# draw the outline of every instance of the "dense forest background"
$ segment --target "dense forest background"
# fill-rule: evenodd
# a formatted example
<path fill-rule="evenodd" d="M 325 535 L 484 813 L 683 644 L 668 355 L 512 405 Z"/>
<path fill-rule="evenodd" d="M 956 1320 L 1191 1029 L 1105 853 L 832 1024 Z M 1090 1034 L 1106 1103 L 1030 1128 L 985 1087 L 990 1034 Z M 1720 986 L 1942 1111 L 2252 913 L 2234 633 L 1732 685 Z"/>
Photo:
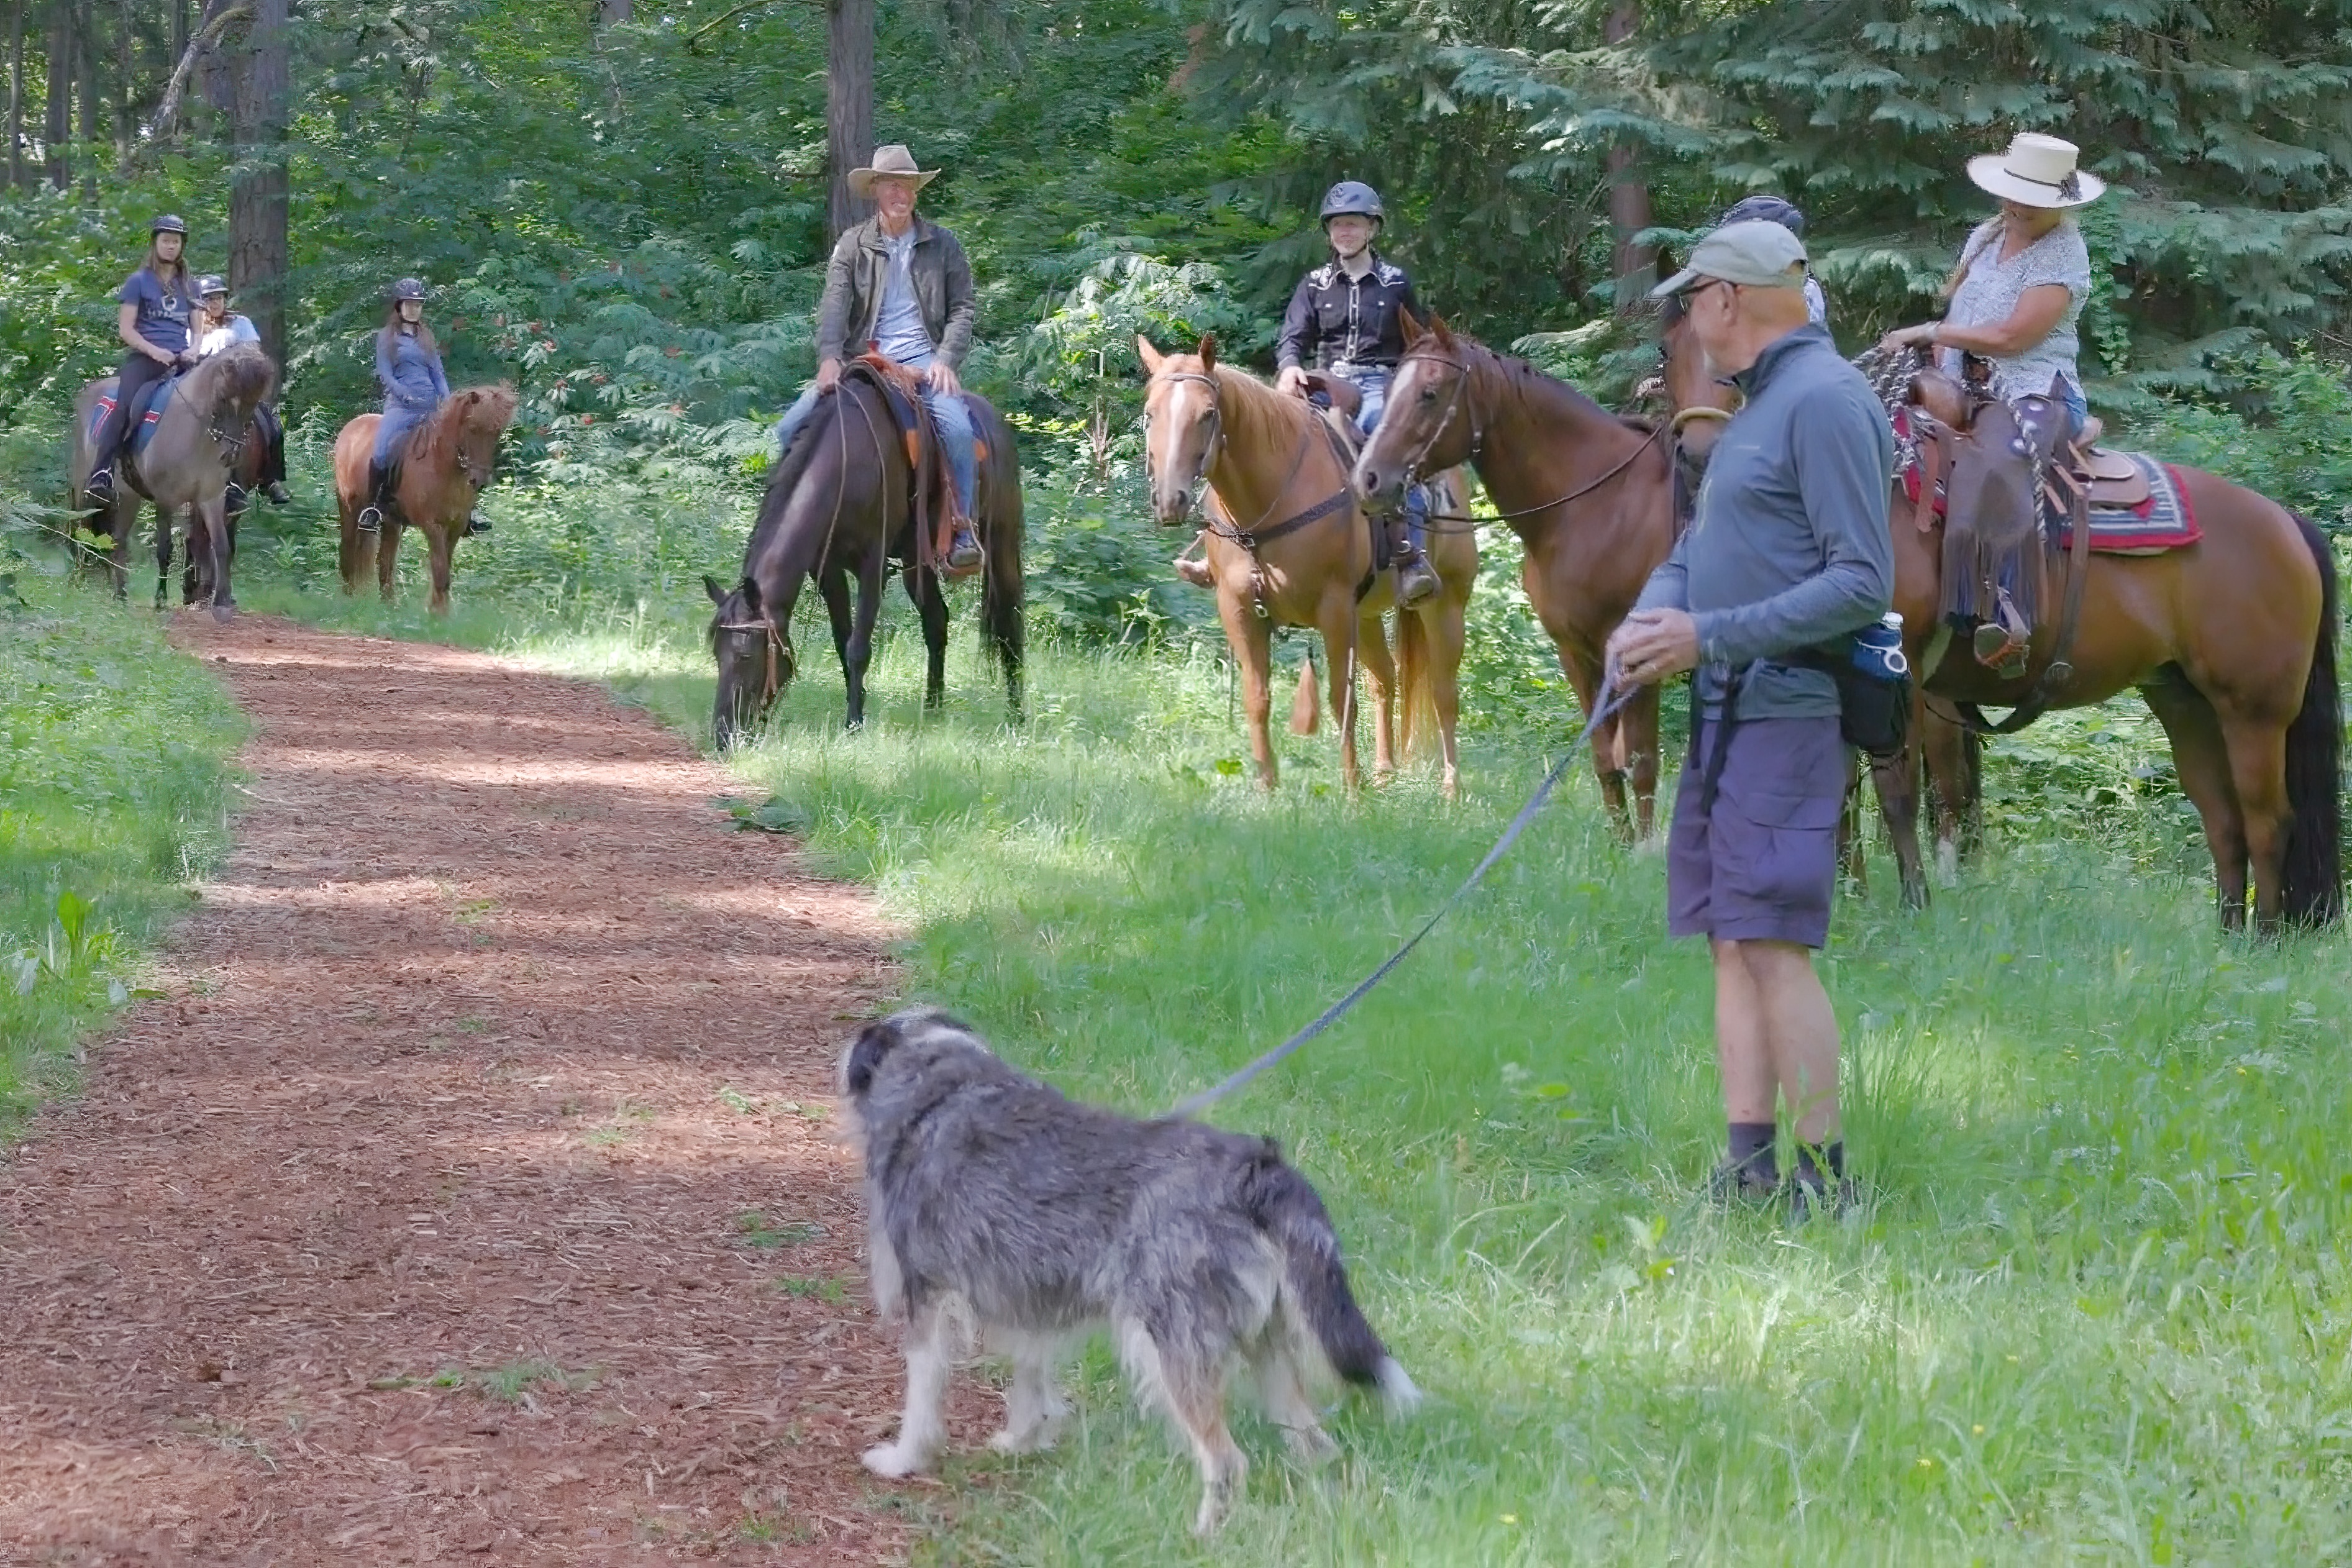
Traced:
<path fill-rule="evenodd" d="M 2099 277 L 2085 328 L 2095 402 L 2200 450 L 2230 451 L 2285 498 L 2335 517 L 2347 490 L 2336 445 L 2352 246 L 2352 3 L 2147 0 L 1767 0 L 1703 7 L 1657 0 L 1194 0 L 1010 4 L 1003 0 L 0 0 L 8 78 L 0 235 L 0 421 L 19 436 L 7 490 L 35 492 L 23 442 L 51 436 L 74 387 L 112 364 L 111 295 L 158 209 L 189 217 L 197 267 L 226 271 L 286 364 L 286 410 L 313 446 L 373 398 L 367 339 L 395 275 L 425 276 L 456 381 L 513 377 L 527 396 L 509 474 L 519 483 L 638 495 L 649 515 L 754 481 L 772 416 L 811 369 L 810 322 L 830 232 L 846 214 L 837 172 L 876 142 L 905 141 L 943 172 L 924 205 L 964 237 L 982 285 L 982 347 L 968 376 L 1025 425 L 1047 608 L 1074 626 L 1147 626 L 1168 602 L 1160 542 L 1131 538 L 1135 331 L 1179 340 L 1206 330 L 1262 360 L 1290 282 L 1319 252 L 1312 204 L 1333 177 L 1371 179 L 1394 214 L 1383 243 L 1452 321 L 1620 398 L 1647 366 L 1638 285 L 1732 198 L 1769 188 L 1801 201 L 1848 346 L 1925 313 L 1960 237 L 1988 209 L 1961 164 L 2025 128 L 2069 135 L 2118 191 L 2084 216 Z"/>

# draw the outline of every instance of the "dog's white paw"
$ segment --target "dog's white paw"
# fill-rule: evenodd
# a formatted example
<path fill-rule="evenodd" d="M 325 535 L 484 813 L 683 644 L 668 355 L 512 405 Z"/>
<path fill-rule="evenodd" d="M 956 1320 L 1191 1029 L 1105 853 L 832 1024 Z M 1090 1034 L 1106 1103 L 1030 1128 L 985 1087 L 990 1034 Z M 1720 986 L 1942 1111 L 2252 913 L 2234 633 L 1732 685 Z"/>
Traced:
<path fill-rule="evenodd" d="M 883 1478 L 897 1479 L 919 1473 L 927 1468 L 928 1457 L 919 1450 L 910 1450 L 899 1443 L 874 1447 L 863 1454 L 862 1462 L 869 1471 Z"/>
<path fill-rule="evenodd" d="M 1285 1432 L 1286 1442 L 1291 1455 L 1298 1463 L 1310 1468 L 1320 1467 L 1337 1457 L 1340 1450 L 1336 1442 L 1324 1428 L 1318 1426 L 1286 1428 Z"/>

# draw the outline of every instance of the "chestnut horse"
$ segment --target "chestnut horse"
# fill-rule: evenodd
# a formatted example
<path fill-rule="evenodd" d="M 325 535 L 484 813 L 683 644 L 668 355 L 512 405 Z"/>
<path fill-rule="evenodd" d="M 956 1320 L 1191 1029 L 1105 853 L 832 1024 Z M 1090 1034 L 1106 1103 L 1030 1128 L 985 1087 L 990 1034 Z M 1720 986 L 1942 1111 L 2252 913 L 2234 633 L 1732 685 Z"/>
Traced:
<path fill-rule="evenodd" d="M 369 503 L 369 470 L 380 414 L 362 414 L 347 423 L 336 438 L 333 458 L 341 517 L 340 564 L 345 594 L 355 594 L 373 564 L 384 601 L 394 597 L 397 552 L 404 527 L 412 522 L 425 533 L 430 552 L 431 611 L 447 613 L 453 548 L 473 510 L 478 493 L 491 481 L 499 437 L 516 415 L 517 398 L 513 386 L 502 384 L 454 392 L 413 434 L 399 459 L 392 506 L 384 510 L 380 537 L 359 530 L 358 516 Z"/>
<path fill-rule="evenodd" d="M 2070 660 L 2073 673 L 2042 691 L 2049 708 L 2087 707 L 2136 687 L 2168 733 L 2182 788 L 2199 812 L 2215 868 L 2221 919 L 2226 930 L 2244 926 L 2250 867 L 2257 930 L 2332 925 L 2343 913 L 2340 778 L 2343 725 L 2336 661 L 2340 618 L 2336 567 L 2327 543 L 2310 522 L 2263 496 L 2204 471 L 2178 469 L 2204 536 L 2199 542 L 2155 555 L 2091 554 Z M 2018 706 L 2035 694 L 2053 657 L 2053 628 L 2036 627 L 2024 674 L 2007 679 L 1951 646 L 1940 624 L 1943 522 L 1906 500 L 1899 479 L 1890 479 L 1896 595 L 1913 668 L 1921 672 L 1911 748 L 1924 754 L 1948 809 L 1965 810 L 1972 798 L 1965 731 L 1926 710 L 1926 697 L 1996 707 Z M 1664 317 L 1664 386 L 1675 409 L 1728 406 L 1727 390 L 1713 377 L 1681 311 Z M 1880 793 L 1891 833 L 1916 845 L 1917 756 L 1906 753 L 1895 763 L 1903 780 Z"/>
<path fill-rule="evenodd" d="M 1229 647 L 1243 674 L 1244 701 L 1259 784 L 1271 790 L 1277 774 L 1269 731 L 1271 634 L 1276 626 L 1314 626 L 1324 641 L 1329 700 L 1340 730 L 1343 781 L 1350 790 L 1360 785 L 1354 697 L 1358 662 L 1371 675 L 1376 700 L 1375 772 L 1384 777 L 1396 768 L 1396 709 L 1402 696 L 1409 741 L 1414 714 L 1425 700 L 1434 711 L 1442 757 L 1441 787 L 1449 800 L 1458 794 L 1458 672 L 1478 560 L 1475 534 L 1466 530 L 1433 531 L 1427 543 L 1440 589 L 1399 616 L 1399 661 L 1392 662 L 1382 619 L 1394 599 L 1394 574 L 1376 569 L 1370 521 L 1349 484 L 1348 450 L 1324 414 L 1300 396 L 1283 395 L 1241 369 L 1217 363 L 1213 338 L 1203 337 L 1196 353 L 1163 353 L 1139 337 L 1137 345 L 1148 373 L 1146 457 L 1155 520 L 1171 529 L 1185 522 L 1202 481 L 1211 489 L 1206 548 Z M 1302 673 L 1293 728 L 1310 730 L 1315 695 L 1311 663 Z M 1440 508 L 1458 508 L 1458 486 L 1442 484 Z"/>
<path fill-rule="evenodd" d="M 1675 532 L 1670 455 L 1660 433 L 1620 418 L 1567 384 L 1453 332 L 1436 319 L 1425 331 L 1408 315 L 1402 322 L 1407 348 L 1391 383 L 1383 418 L 1353 468 L 1357 492 L 1370 499 L 1391 498 L 1429 472 L 1468 461 L 1525 549 L 1524 588 L 1585 713 L 1600 704 L 1606 641 L 1671 549 Z M 1634 694 L 1592 737 L 1593 760 L 1610 816 L 1621 834 L 1645 839 L 1653 833 L 1658 766 L 1658 695 L 1654 686 Z"/>

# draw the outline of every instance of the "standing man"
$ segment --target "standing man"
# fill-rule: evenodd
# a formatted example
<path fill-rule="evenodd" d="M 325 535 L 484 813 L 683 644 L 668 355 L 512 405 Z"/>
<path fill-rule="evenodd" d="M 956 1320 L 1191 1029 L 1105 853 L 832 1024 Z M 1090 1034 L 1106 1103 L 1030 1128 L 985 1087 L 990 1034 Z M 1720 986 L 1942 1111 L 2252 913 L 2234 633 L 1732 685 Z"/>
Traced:
<path fill-rule="evenodd" d="M 1835 879 L 1835 834 L 1848 771 L 1833 677 L 1799 661 L 1809 656 L 1851 657 L 1847 638 L 1890 608 L 1894 574 L 1887 509 L 1893 439 L 1876 395 L 1807 312 L 1805 247 L 1786 226 L 1749 220 L 1720 227 L 1694 247 L 1688 267 L 1654 291 L 1679 299 L 1713 367 L 1737 383 L 1747 401 L 1719 437 L 1696 502 L 1695 520 L 1609 644 L 1624 680 L 1645 684 L 1695 669 L 1693 742 L 1677 794 L 1669 839 L 1669 933 L 1708 937 L 1715 964 L 1717 1043 L 1730 1147 L 1712 1183 L 1718 1196 L 1769 1197 L 1782 1190 L 1775 1155 L 1776 1093 L 1790 1112 L 1799 1155 L 1790 1195 L 1799 1215 L 1849 1201 L 1839 1128 L 1837 1024 L 1811 954 L 1825 943 Z"/>
<path fill-rule="evenodd" d="M 817 319 L 818 372 L 777 426 L 779 458 L 824 396 L 835 390 L 845 357 L 875 349 L 884 357 L 923 375 L 922 397 L 943 442 L 958 505 L 947 563 L 950 572 L 966 573 L 982 565 L 982 552 L 971 521 L 976 505 L 977 437 L 956 372 L 972 342 L 974 303 L 969 262 L 952 233 L 915 215 L 916 194 L 940 172 L 920 170 L 907 146 L 893 143 L 878 148 L 870 165 L 850 171 L 847 183 L 854 195 L 875 202 L 876 216 L 843 234 L 832 255 Z"/>

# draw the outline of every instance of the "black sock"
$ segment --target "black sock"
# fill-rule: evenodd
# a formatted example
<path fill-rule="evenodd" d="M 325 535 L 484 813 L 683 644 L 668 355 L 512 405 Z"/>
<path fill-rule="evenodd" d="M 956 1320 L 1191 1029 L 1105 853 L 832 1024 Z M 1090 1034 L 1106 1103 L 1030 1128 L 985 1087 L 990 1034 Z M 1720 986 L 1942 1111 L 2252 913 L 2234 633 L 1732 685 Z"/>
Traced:
<path fill-rule="evenodd" d="M 1728 1122 L 1728 1144 L 1729 1163 L 1737 1169 L 1756 1173 L 1768 1181 L 1778 1179 L 1774 1150 L 1777 1128 L 1774 1122 L 1759 1123 Z"/>
<path fill-rule="evenodd" d="M 1843 1173 L 1843 1154 L 1842 1139 L 1821 1147 L 1821 1157 L 1827 1164 L 1831 1177 L 1842 1180 Z M 1815 1156 L 1816 1145 L 1799 1143 L 1799 1174 L 1820 1178 L 1821 1171 Z"/>

